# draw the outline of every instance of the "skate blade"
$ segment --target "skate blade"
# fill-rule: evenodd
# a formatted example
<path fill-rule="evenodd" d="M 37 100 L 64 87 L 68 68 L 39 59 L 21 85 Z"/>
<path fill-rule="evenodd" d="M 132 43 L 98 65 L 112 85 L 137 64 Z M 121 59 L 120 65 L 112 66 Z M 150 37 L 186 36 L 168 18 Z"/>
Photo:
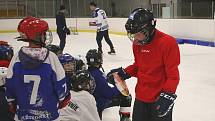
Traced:
<path fill-rule="evenodd" d="M 110 55 L 116 55 L 116 53 L 107 53 Z"/>

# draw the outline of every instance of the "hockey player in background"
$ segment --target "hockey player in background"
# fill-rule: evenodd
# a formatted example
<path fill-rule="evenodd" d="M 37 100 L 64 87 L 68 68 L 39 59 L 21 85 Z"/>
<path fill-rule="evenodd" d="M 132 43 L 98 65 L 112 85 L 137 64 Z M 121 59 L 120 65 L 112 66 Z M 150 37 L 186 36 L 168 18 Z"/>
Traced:
<path fill-rule="evenodd" d="M 120 68 L 112 70 L 112 72 L 117 72 L 120 77 L 124 80 L 130 78 L 131 76 L 137 78 L 137 84 L 135 90 L 136 96 L 133 111 L 132 121 L 172 121 L 172 113 L 174 101 L 177 97 L 175 93 L 179 82 L 179 72 L 178 67 L 180 63 L 180 54 L 178 46 L 174 38 L 160 31 L 155 28 L 156 22 L 151 11 L 143 8 L 136 8 L 130 15 L 125 25 L 128 35 L 133 44 L 134 63 L 124 69 Z"/>
<path fill-rule="evenodd" d="M 93 93 L 96 86 L 94 78 L 92 77 L 88 71 L 84 70 L 79 70 L 75 72 L 74 72 L 72 80 L 69 80 L 70 89 L 70 93 L 72 97 L 68 102 L 66 106 L 60 110 L 60 117 L 61 121 L 100 121 L 100 119 L 97 111 L 95 98 L 93 97 L 92 93 Z"/>
<path fill-rule="evenodd" d="M 115 50 L 113 44 L 110 39 L 109 37 L 109 33 L 108 32 L 109 26 L 107 22 L 107 17 L 105 11 L 97 7 L 97 4 L 95 2 L 91 2 L 90 4 L 90 8 L 93 12 L 92 11 L 92 16 L 94 19 L 94 21 L 90 22 L 89 23 L 90 26 L 97 26 L 97 32 L 96 39 L 98 46 L 98 51 L 102 53 L 103 52 L 102 49 L 102 40 L 104 36 L 105 40 L 109 46 L 110 48 L 110 52 L 109 50 L 108 54 L 115 54 Z"/>
<path fill-rule="evenodd" d="M 6 83 L 6 94 L 7 100 L 12 108 L 13 106 L 15 111 L 16 108 L 16 113 L 18 120 L 26 121 L 29 120 L 33 120 L 48 121 L 57 120 L 59 116 L 58 109 L 63 107 L 64 101 L 71 97 L 68 95 L 65 77 L 65 72 L 57 57 L 53 52 L 49 51 L 44 46 L 52 42 L 52 38 L 50 32 L 48 31 L 49 27 L 47 22 L 43 20 L 29 16 L 20 21 L 17 29 L 21 36 L 17 38 L 19 42 L 20 41 L 28 42 L 30 44 L 21 48 L 13 57 L 9 66 L 8 71 Z"/>
<path fill-rule="evenodd" d="M 67 27 L 66 23 L 65 16 L 66 9 L 64 5 L 62 5 L 61 4 L 60 9 L 56 16 L 56 17 L 57 33 L 59 37 L 60 41 L 60 45 L 59 45 L 62 51 L 63 51 L 66 43 L 66 35 L 70 35 L 70 31 Z"/>
<path fill-rule="evenodd" d="M 102 68 L 103 60 L 102 54 L 97 50 L 95 49 L 91 49 L 87 52 L 86 57 L 88 68 L 88 70 L 94 78 L 96 82 L 96 86 L 95 90 L 93 94 L 96 100 L 97 104 L 97 109 L 100 117 L 102 120 L 102 113 L 105 108 L 116 106 L 120 106 L 119 114 L 120 116 L 120 121 L 130 121 L 130 112 L 131 102 L 132 98 L 131 95 L 127 96 L 122 95 L 120 91 L 118 89 L 114 84 L 109 84 L 106 76 L 100 69 Z"/>
<path fill-rule="evenodd" d="M 14 117 L 14 112 L 10 110 L 10 108 L 7 102 L 5 95 L 5 81 L 7 74 L 8 67 L 12 57 L 13 57 L 13 49 L 8 43 L 4 41 L 0 41 L 0 121 L 13 121 Z"/>

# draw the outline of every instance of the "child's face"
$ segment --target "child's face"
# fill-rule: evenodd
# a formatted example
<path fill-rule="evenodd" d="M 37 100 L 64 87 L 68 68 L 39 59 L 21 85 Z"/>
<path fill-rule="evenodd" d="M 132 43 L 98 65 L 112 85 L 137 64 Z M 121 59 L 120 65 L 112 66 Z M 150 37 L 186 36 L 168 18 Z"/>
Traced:
<path fill-rule="evenodd" d="M 76 68 L 76 66 L 75 62 L 70 62 L 63 64 L 63 67 L 65 71 L 67 74 L 71 74 L 75 72 Z"/>

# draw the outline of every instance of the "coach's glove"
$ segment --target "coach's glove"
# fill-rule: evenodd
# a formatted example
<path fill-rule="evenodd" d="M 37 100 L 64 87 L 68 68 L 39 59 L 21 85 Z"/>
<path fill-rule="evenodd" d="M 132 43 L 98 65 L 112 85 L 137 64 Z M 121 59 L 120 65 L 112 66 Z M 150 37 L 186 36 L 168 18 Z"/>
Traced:
<path fill-rule="evenodd" d="M 162 92 L 159 97 L 159 98 L 155 103 L 155 115 L 159 117 L 163 117 L 167 115 L 172 109 L 174 105 L 174 100 L 176 99 L 177 95 L 175 94 L 173 94 Z"/>
<path fill-rule="evenodd" d="M 124 80 L 125 80 L 130 78 L 131 76 L 127 73 L 126 72 L 121 66 L 120 68 L 114 69 L 113 69 L 106 75 L 109 75 L 113 73 L 117 72 L 117 73 L 123 81 Z"/>
<path fill-rule="evenodd" d="M 71 33 L 69 29 L 70 28 L 65 28 L 65 30 L 64 30 L 67 35 L 70 35 Z"/>

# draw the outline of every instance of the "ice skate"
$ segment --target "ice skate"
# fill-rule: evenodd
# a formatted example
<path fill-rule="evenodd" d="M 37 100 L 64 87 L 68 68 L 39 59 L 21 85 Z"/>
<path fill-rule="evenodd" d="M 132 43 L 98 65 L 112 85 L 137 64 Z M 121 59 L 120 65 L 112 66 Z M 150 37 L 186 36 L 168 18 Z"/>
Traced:
<path fill-rule="evenodd" d="M 108 53 L 108 54 L 113 55 L 117 54 L 116 53 L 113 47 Z"/>

